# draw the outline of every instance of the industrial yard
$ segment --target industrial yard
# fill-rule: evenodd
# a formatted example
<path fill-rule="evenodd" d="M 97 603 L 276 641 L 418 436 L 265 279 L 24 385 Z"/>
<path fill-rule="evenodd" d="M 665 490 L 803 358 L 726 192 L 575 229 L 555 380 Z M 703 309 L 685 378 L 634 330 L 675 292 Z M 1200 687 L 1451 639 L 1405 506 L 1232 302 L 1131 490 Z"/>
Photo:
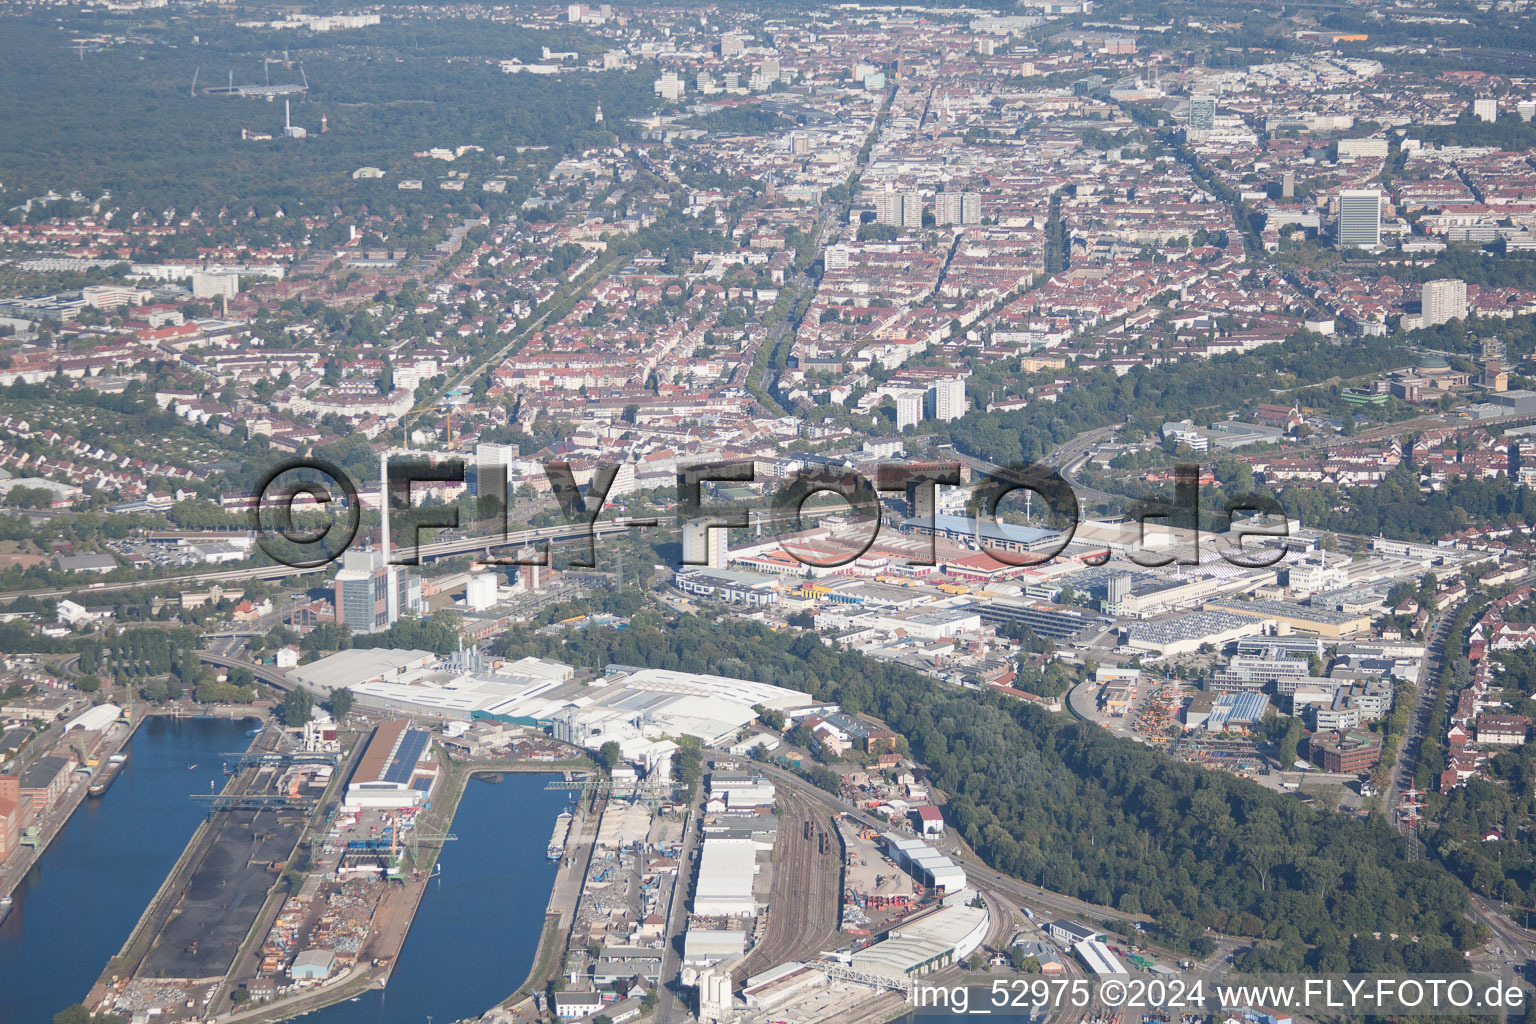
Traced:
<path fill-rule="evenodd" d="M 205 795 L 209 815 L 123 949 L 98 982 L 94 998 L 134 1013 L 155 1009 L 167 1020 L 198 1018 L 235 965 L 237 954 L 285 871 L 290 869 L 313 809 L 333 779 L 336 751 L 312 751 L 302 756 L 283 750 L 281 734 L 268 730 L 257 736 L 247 754 L 231 752 L 230 777 L 222 792 Z"/>
<path fill-rule="evenodd" d="M 1106 971 L 1111 948 L 1071 920 L 1030 932 L 1019 927 L 1020 896 L 971 873 L 922 766 L 896 750 L 900 739 L 879 721 L 744 679 L 615 667 L 586 680 L 547 660 L 476 667 L 477 683 L 458 666 L 421 662 L 415 652 L 356 651 L 307 666 L 308 679 L 361 685 L 384 665 L 390 701 L 449 701 L 475 693 L 471 718 L 389 717 L 376 709 L 344 731 L 323 717 L 298 730 L 267 729 L 247 753 L 232 755 L 225 790 L 204 797 L 210 815 L 127 948 L 92 995 L 96 1008 L 165 1021 L 206 1019 L 215 1001 L 237 991 L 253 1022 L 326 1005 L 387 984 L 420 903 L 468 775 L 574 765 L 583 750 L 601 766 L 550 777 L 566 808 L 532 829 L 557 868 L 536 953 L 525 982 L 484 1013 L 487 1024 L 521 1024 L 605 1015 L 617 1021 L 653 1009 L 665 1016 L 684 1009 L 703 1020 L 814 1022 L 847 1018 L 850 1004 L 873 1019 L 894 1016 L 920 977 L 957 977 L 968 964 L 1008 964 L 1016 946 L 1048 972 Z M 778 703 L 796 732 L 827 751 L 840 750 L 830 785 L 810 786 L 801 768 L 809 756 L 755 724 L 760 700 Z M 1171 685 L 1132 705 L 1138 723 L 1151 723 L 1160 700 L 1179 701 Z M 1159 965 L 1138 955 L 1125 962 L 1142 971 Z M 1210 743 L 1216 737 L 1179 735 L 1176 743 Z M 708 730 L 709 743 L 687 738 L 689 727 Z"/>

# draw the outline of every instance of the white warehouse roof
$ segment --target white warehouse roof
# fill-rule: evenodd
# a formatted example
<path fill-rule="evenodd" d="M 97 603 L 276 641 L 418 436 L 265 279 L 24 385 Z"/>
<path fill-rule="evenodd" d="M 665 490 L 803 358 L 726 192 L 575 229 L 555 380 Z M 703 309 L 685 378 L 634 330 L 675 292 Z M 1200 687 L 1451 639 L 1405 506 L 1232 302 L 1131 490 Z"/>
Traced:
<path fill-rule="evenodd" d="M 106 703 L 92 707 L 69 721 L 66 727 L 66 732 L 77 728 L 89 731 L 103 731 L 114 723 L 122 713 L 122 709 L 114 704 Z"/>
<path fill-rule="evenodd" d="M 737 916 L 752 915 L 756 909 L 752 893 L 755 871 L 756 845 L 749 840 L 733 840 L 706 838 L 700 858 L 693 908 L 694 913 L 702 915 Z"/>
<path fill-rule="evenodd" d="M 1110 949 L 1103 943 L 1093 939 L 1087 939 L 1074 944 L 1073 948 L 1088 969 L 1100 977 L 1128 974 L 1129 972 Z"/>
<path fill-rule="evenodd" d="M 850 963 L 855 969 L 891 977 L 902 977 L 924 973 L 958 962 L 979 947 L 989 927 L 990 915 L 986 909 L 955 903 L 901 925 L 885 940 L 853 953 Z"/>

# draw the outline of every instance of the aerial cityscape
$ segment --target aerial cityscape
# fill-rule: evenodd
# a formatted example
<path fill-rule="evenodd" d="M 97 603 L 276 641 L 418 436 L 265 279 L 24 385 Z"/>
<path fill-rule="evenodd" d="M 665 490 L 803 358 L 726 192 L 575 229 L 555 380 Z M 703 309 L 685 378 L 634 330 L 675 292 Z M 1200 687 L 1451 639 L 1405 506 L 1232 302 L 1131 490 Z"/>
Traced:
<path fill-rule="evenodd" d="M 0 0 L 0 1019 L 0 1024 L 686 1024 L 880 1024 L 994 1013 L 1037 1024 L 1298 1024 L 1368 1019 L 1525 1020 L 1536 972 L 1536 12 L 1527 1 L 998 0 L 970 5 L 861 2 L 229 4 L 179 0 Z"/>

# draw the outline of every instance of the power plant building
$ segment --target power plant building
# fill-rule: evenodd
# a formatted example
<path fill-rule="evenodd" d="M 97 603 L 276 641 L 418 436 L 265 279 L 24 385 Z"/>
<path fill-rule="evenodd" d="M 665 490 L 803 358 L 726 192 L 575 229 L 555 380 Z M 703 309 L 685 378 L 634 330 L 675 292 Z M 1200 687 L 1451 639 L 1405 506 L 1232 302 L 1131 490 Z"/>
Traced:
<path fill-rule="evenodd" d="M 334 581 L 333 596 L 337 622 L 347 626 L 355 633 L 369 633 L 381 631 L 394 624 L 404 611 L 419 611 L 421 607 L 421 581 L 402 566 L 388 564 L 388 551 L 363 549 L 346 551 Z"/>

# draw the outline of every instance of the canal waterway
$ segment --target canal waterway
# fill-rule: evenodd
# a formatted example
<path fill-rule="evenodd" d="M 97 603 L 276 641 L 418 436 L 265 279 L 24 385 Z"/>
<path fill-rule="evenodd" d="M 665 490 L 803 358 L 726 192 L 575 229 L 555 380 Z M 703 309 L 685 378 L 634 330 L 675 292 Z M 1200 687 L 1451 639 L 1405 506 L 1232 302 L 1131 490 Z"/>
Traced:
<path fill-rule="evenodd" d="M 450 829 L 459 839 L 444 844 L 439 860 L 443 872 L 429 884 L 387 987 L 305 1016 L 302 1024 L 425 1024 L 429 1017 L 437 1024 L 479 1015 L 520 986 L 531 969 L 556 871 L 545 853 L 557 813 L 568 805 L 568 792 L 544 790 L 552 775 L 508 773 L 500 783 L 474 777 L 468 783 Z"/>
<path fill-rule="evenodd" d="M 55 1012 L 85 996 L 109 959 L 116 954 L 202 819 L 204 811 L 190 796 L 224 784 L 222 752 L 246 749 L 250 721 L 149 718 L 132 739 L 128 764 L 104 796 L 84 802 L 16 892 L 13 910 L 0 927 L 0 1021 L 17 1024 L 49 1024 Z M 451 827 L 458 840 L 443 845 L 441 875 L 430 882 L 387 989 L 304 1016 L 305 1024 L 423 1024 L 429 1016 L 438 1024 L 477 1015 L 521 985 L 532 964 L 555 871 L 544 852 L 557 813 L 567 805 L 568 793 L 544 790 L 551 775 L 508 773 L 499 783 L 476 778 L 469 781 Z"/>
<path fill-rule="evenodd" d="M 247 748 L 252 720 L 149 718 L 145 720 L 130 742 L 128 763 L 104 795 L 84 801 L 15 892 L 12 911 L 0 927 L 0 1020 L 17 1024 L 50 1024 L 54 1013 L 84 998 L 108 961 L 121 947 L 206 813 L 190 796 L 225 784 L 220 753 Z"/>

